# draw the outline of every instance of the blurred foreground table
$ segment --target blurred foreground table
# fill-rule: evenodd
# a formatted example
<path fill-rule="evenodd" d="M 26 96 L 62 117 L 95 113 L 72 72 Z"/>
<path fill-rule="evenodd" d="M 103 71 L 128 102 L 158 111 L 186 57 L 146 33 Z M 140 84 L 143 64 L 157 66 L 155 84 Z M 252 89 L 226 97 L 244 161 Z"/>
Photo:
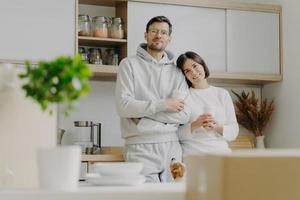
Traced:
<path fill-rule="evenodd" d="M 41 200 L 39 199 L 48 200 L 87 200 L 99 200 L 103 199 L 116 200 L 163 200 L 167 199 L 174 200 L 184 200 L 185 190 L 185 183 L 147 183 L 137 186 L 92 186 L 82 183 L 81 182 L 81 186 L 75 191 L 53 191 L 31 190 L 0 190 L 0 199 L 7 200 Z"/>

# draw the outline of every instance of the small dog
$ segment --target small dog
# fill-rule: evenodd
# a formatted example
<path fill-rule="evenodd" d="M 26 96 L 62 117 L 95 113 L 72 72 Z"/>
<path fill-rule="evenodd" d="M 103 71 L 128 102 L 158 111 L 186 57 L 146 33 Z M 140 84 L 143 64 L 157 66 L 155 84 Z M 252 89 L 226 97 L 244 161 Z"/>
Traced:
<path fill-rule="evenodd" d="M 184 181 L 185 173 L 185 167 L 184 163 L 180 162 L 177 162 L 175 158 L 172 158 L 171 160 L 170 169 L 172 176 L 174 180 L 174 182 L 180 182 Z"/>

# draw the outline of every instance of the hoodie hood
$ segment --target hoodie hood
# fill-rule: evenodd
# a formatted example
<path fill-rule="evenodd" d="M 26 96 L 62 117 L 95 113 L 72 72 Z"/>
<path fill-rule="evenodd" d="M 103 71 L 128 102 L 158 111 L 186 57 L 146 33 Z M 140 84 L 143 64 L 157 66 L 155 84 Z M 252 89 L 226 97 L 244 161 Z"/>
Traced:
<path fill-rule="evenodd" d="M 146 49 L 147 49 L 147 44 L 145 43 L 143 43 L 139 45 L 137 49 L 137 56 L 148 62 L 152 62 L 166 65 L 173 64 L 175 64 L 175 58 L 174 54 L 167 50 L 164 51 L 164 55 L 162 59 L 158 61 L 149 54 Z"/>

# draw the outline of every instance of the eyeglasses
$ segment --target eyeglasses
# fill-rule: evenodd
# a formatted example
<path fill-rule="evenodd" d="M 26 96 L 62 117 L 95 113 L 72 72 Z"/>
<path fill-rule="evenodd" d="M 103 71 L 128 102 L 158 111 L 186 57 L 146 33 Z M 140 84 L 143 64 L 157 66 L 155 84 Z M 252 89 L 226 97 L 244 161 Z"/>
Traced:
<path fill-rule="evenodd" d="M 148 32 L 153 35 L 159 34 L 159 33 L 163 36 L 169 36 L 169 32 L 166 30 L 153 29 L 149 29 L 149 31 Z"/>

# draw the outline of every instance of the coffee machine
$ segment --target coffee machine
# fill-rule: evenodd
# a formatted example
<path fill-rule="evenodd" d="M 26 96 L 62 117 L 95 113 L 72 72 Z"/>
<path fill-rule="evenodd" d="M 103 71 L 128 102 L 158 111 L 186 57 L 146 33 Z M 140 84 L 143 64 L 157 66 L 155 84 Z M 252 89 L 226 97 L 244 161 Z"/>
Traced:
<path fill-rule="evenodd" d="M 101 123 L 95 123 L 91 121 L 74 121 L 74 126 L 82 129 L 83 128 L 89 128 L 90 130 L 89 137 L 89 141 L 90 145 L 86 146 L 82 146 L 83 150 L 83 153 L 88 154 L 100 154 L 101 152 Z M 96 136 L 94 130 L 96 127 Z"/>

